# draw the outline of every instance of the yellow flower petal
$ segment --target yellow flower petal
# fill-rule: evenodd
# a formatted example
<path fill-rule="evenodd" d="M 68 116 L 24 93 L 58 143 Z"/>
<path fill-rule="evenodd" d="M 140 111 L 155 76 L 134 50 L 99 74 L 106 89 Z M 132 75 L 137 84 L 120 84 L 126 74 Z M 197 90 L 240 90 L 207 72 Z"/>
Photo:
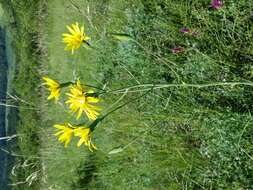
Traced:
<path fill-rule="evenodd" d="M 79 147 L 83 144 L 89 148 L 89 150 L 93 152 L 93 149 L 97 150 L 95 149 L 97 149 L 91 142 L 91 133 L 92 133 L 90 129 L 91 128 L 85 127 L 80 127 L 74 130 L 74 135 L 78 137 L 80 137 L 80 139 L 77 144 L 78 148 Z"/>
<path fill-rule="evenodd" d="M 73 52 L 71 53 L 73 54 L 75 50 L 79 49 L 82 43 L 85 42 L 90 39 L 84 32 L 84 28 L 83 26 L 80 28 L 78 23 L 76 23 L 69 26 L 67 26 L 68 31 L 69 29 L 70 34 L 68 33 L 64 33 L 62 34 L 63 38 L 63 41 L 66 45 L 65 50 Z"/>
<path fill-rule="evenodd" d="M 60 89 L 61 89 L 60 85 L 57 81 L 53 81 L 55 80 L 48 78 L 50 77 L 43 77 L 43 81 L 44 79 L 45 83 L 43 83 L 44 86 L 45 84 L 50 92 L 50 95 L 48 96 L 48 100 L 55 98 L 55 101 L 58 101 L 60 94 Z"/>
<path fill-rule="evenodd" d="M 78 80 L 76 84 L 72 86 L 69 93 L 66 93 L 67 97 L 68 95 L 68 100 L 64 103 L 69 104 L 69 107 L 73 113 L 77 113 L 77 119 L 81 119 L 80 118 L 83 113 L 85 113 L 89 120 L 95 120 L 99 115 L 98 111 L 101 110 L 98 106 L 92 105 L 99 102 L 99 99 L 94 97 L 90 97 L 86 96 L 86 93 L 85 93 L 79 80 Z"/>
<path fill-rule="evenodd" d="M 64 143 L 64 145 L 66 148 L 68 144 L 69 144 L 72 137 L 74 133 L 74 129 L 71 127 L 72 125 L 68 123 L 69 124 L 59 125 L 55 125 L 53 126 L 59 130 L 53 135 L 58 136 L 59 136 L 58 139 L 60 142 Z"/>

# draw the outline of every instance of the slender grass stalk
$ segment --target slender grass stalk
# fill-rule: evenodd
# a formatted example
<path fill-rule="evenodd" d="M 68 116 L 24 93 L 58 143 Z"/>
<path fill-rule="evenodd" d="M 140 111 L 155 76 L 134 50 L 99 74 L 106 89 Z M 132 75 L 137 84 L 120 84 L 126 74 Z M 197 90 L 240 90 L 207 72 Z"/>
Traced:
<path fill-rule="evenodd" d="M 197 84 L 189 84 L 185 83 L 179 84 L 145 84 L 135 85 L 127 87 L 109 91 L 102 92 L 99 94 L 109 93 L 116 94 L 121 93 L 125 93 L 125 91 L 130 92 L 128 93 L 139 92 L 147 91 L 152 89 L 153 90 L 166 88 L 175 87 L 183 87 L 190 88 L 188 87 L 197 88 L 205 88 L 219 86 L 230 86 L 232 87 L 240 85 L 249 86 L 253 86 L 253 83 L 251 82 L 215 82 L 215 83 Z"/>

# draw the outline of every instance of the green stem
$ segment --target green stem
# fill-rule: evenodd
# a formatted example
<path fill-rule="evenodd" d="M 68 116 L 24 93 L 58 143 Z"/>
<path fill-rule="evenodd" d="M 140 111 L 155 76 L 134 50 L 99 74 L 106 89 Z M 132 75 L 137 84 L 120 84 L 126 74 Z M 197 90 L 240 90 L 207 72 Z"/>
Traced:
<path fill-rule="evenodd" d="M 215 83 L 199 84 L 189 84 L 185 83 L 179 84 L 143 84 L 131 86 L 110 91 L 106 91 L 99 94 L 110 93 L 116 94 L 119 93 L 124 93 L 125 91 L 132 92 L 138 92 L 147 91 L 151 89 L 155 90 L 158 89 L 173 87 L 186 87 L 199 88 L 203 88 L 219 86 L 234 86 L 238 85 L 253 86 L 253 83 L 251 82 L 219 82 Z"/>
<path fill-rule="evenodd" d="M 66 83 L 61 83 L 60 86 L 62 88 L 66 87 L 75 83 L 71 82 L 64 82 Z"/>
<path fill-rule="evenodd" d="M 85 86 L 97 89 L 103 91 L 107 91 L 103 89 L 92 85 L 82 85 Z"/>
<path fill-rule="evenodd" d="M 142 94 L 142 95 L 128 101 L 112 110 L 107 113 L 101 117 L 98 118 L 94 121 L 93 121 L 89 127 L 90 127 L 92 131 L 94 130 L 98 123 L 105 119 L 108 116 L 112 113 L 125 106 L 130 103 L 139 99 L 143 97 L 153 90 L 158 89 L 173 87 L 185 87 L 200 88 L 204 88 L 218 86 L 233 86 L 240 85 L 253 86 L 253 83 L 251 82 L 216 82 L 218 83 L 199 84 L 185 84 L 187 83 L 179 84 L 146 84 L 136 85 L 128 87 L 110 91 L 106 91 L 99 94 L 108 93 L 123 93 L 127 91 L 130 92 L 140 92 L 147 91 L 146 93 Z M 76 126 L 80 126 L 84 124 L 80 124 Z M 144 89 L 140 89 L 138 88 L 143 88 L 144 86 Z"/>
<path fill-rule="evenodd" d="M 87 93 L 87 96 L 97 96 L 105 94 L 109 94 L 109 93 L 113 94 L 124 93 L 127 91 L 130 93 L 136 92 L 140 92 L 147 91 L 151 89 L 155 90 L 158 89 L 174 87 L 186 87 L 199 88 L 203 88 L 219 86 L 232 86 L 232 87 L 237 85 L 252 86 L 253 86 L 253 82 L 214 82 L 216 83 L 197 84 L 189 84 L 185 83 L 179 84 L 142 84 L 130 86 L 113 90 L 109 90 L 109 91 L 103 89 L 92 85 L 87 84 L 82 86 L 85 86 L 100 90 L 103 92 Z M 61 83 L 61 87 L 65 87 L 76 83 L 72 82 Z"/>
<path fill-rule="evenodd" d="M 130 100 L 119 106 L 108 112 L 104 115 L 103 116 L 98 118 L 94 121 L 93 122 L 89 127 L 90 127 L 91 131 L 93 131 L 97 125 L 97 124 L 103 120 L 108 116 L 114 112 L 125 106 L 130 103 L 135 101 L 143 97 L 148 94 L 148 93 L 152 91 L 152 89 L 149 90 L 149 91 L 135 98 Z"/>
<path fill-rule="evenodd" d="M 135 101 L 143 97 L 149 93 L 149 92 L 153 90 L 151 88 L 149 91 L 139 96 L 138 97 L 128 101 L 121 105 L 110 111 L 103 116 L 104 118 L 108 116 L 110 114 L 123 107 L 130 103 Z"/>
<path fill-rule="evenodd" d="M 72 85 L 76 84 L 76 82 L 68 81 L 70 82 L 61 83 L 60 86 L 62 88 Z M 103 89 L 92 85 L 91 85 L 86 84 L 81 86 L 84 86 L 94 88 L 102 91 L 106 91 Z"/>

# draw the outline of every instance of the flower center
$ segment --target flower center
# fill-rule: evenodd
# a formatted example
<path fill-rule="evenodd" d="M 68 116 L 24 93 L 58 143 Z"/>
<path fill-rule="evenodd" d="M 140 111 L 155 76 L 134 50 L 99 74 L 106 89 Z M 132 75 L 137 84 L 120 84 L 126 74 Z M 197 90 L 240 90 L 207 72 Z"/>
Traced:
<path fill-rule="evenodd" d="M 86 100 L 85 98 L 81 98 L 77 101 L 81 104 L 85 104 Z"/>

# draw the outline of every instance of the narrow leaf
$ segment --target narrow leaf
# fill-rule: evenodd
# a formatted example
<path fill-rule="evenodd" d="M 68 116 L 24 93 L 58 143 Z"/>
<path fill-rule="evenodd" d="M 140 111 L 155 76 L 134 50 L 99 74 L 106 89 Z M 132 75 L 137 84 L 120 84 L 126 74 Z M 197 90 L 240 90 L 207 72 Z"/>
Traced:
<path fill-rule="evenodd" d="M 124 42 L 132 40 L 132 37 L 131 36 L 127 34 L 118 33 L 114 33 L 112 34 L 111 34 L 113 38 L 114 38 L 122 42 Z"/>
<path fill-rule="evenodd" d="M 112 150 L 107 154 L 116 154 L 121 152 L 125 149 L 121 148 L 117 148 Z"/>

